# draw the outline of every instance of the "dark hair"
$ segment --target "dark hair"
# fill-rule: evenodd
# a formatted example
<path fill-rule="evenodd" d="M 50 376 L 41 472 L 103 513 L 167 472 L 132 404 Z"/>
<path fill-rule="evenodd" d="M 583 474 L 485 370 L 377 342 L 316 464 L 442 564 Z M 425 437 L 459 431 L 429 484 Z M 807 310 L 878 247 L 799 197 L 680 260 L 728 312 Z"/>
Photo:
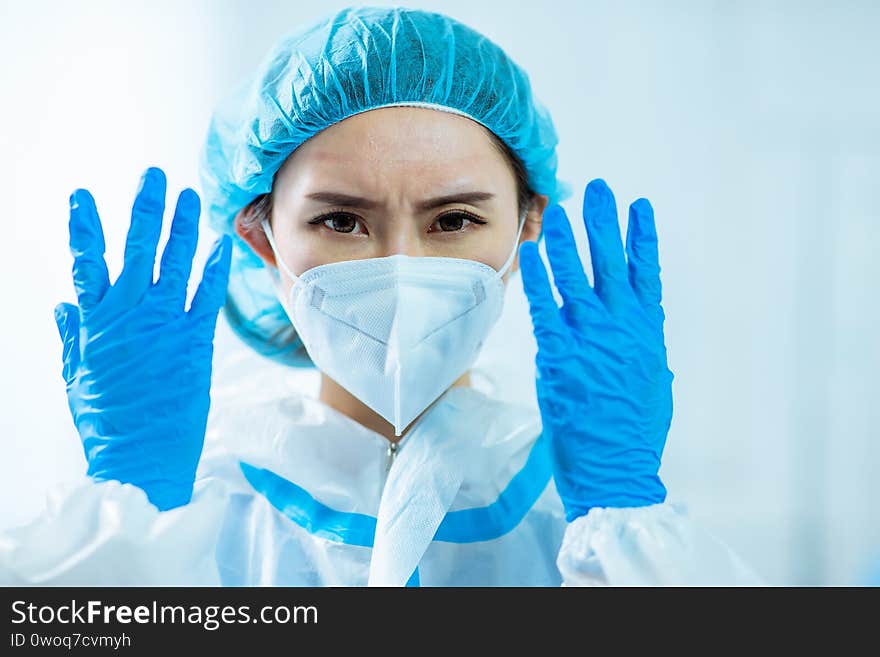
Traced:
<path fill-rule="evenodd" d="M 518 215 L 521 216 L 526 210 L 535 193 L 530 187 L 528 181 L 528 175 L 524 164 L 521 159 L 514 153 L 512 149 L 493 132 L 487 130 L 492 144 L 498 149 L 508 162 L 514 173 L 517 190 L 517 201 Z"/>
<path fill-rule="evenodd" d="M 523 162 L 508 145 L 504 142 L 493 132 L 486 130 L 494 147 L 505 157 L 513 171 L 517 189 L 517 200 L 518 214 L 520 218 L 527 208 L 535 193 L 529 186 L 527 173 Z M 242 228 L 246 231 L 250 231 L 262 224 L 263 219 L 271 219 L 273 202 L 272 191 L 260 195 L 250 202 L 242 216 L 241 222 Z"/>

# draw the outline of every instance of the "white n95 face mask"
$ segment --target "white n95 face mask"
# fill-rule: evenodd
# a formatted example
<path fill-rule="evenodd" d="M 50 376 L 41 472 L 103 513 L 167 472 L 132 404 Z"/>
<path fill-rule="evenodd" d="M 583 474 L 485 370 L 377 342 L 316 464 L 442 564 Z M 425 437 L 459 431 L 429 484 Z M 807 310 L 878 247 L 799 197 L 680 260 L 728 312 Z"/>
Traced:
<path fill-rule="evenodd" d="M 475 362 L 484 341 L 502 312 L 504 293 L 502 278 L 513 262 L 526 215 L 522 216 L 509 258 L 500 270 L 473 260 L 442 257 L 416 257 L 401 255 L 336 262 L 311 268 L 298 277 L 282 261 L 267 219 L 262 225 L 279 267 L 295 283 L 286 299 L 278 279 L 279 298 L 316 366 L 393 425 L 397 436 Z"/>

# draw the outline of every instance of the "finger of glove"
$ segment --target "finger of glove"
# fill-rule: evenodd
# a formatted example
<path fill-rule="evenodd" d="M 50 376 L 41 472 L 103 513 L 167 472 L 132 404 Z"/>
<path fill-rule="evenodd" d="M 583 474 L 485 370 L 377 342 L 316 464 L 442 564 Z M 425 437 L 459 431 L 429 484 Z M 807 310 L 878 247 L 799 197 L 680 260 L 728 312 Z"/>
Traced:
<path fill-rule="evenodd" d="M 78 303 L 84 314 L 88 314 L 102 299 L 110 285 L 107 266 L 104 258 L 105 242 L 102 227 L 92 195 L 86 189 L 76 189 L 70 197 L 69 232 L 69 240 L 70 250 L 74 260 L 72 268 L 73 281 L 77 296 Z"/>
<path fill-rule="evenodd" d="M 232 241 L 230 235 L 222 235 L 214 244 L 205 265 L 201 281 L 195 294 L 188 314 L 193 318 L 215 317 L 225 301 L 231 263 Z"/>
<path fill-rule="evenodd" d="M 613 313 L 620 311 L 635 299 L 629 284 L 626 263 L 617 217 L 615 198 L 603 179 L 595 179 L 589 183 L 586 189 L 583 206 L 583 215 L 589 242 L 595 292 L 604 305 Z"/>
<path fill-rule="evenodd" d="M 150 167 L 142 176 L 140 188 L 133 204 L 131 224 L 127 235 L 123 269 L 114 287 L 117 289 L 116 301 L 125 309 L 137 305 L 147 290 L 151 287 L 157 247 L 160 235 L 164 210 L 166 187 L 166 178 L 161 169 Z"/>
<path fill-rule="evenodd" d="M 175 310 L 182 311 L 185 304 L 187 287 L 198 240 L 198 221 L 200 213 L 200 199 L 193 189 L 185 189 L 178 197 L 169 238 L 162 255 L 159 280 L 157 284 L 157 291 L 171 300 L 175 306 Z"/>
<path fill-rule="evenodd" d="M 65 382 L 69 385 L 72 381 L 79 366 L 80 353 L 79 346 L 80 312 L 78 307 L 68 303 L 59 303 L 54 310 L 55 321 L 62 341 L 62 359 L 63 363 L 62 374 Z"/>
<path fill-rule="evenodd" d="M 658 240 L 653 209 L 649 201 L 644 198 L 640 198 L 630 205 L 627 231 L 626 246 L 629 279 L 631 287 L 641 305 L 650 316 L 662 322 L 663 314 L 661 305 L 662 297 L 662 289 L 660 273 Z"/>
<path fill-rule="evenodd" d="M 546 242 L 546 248 L 555 284 L 564 303 L 565 315 L 580 327 L 586 322 L 589 312 L 597 310 L 600 304 L 586 276 L 577 250 L 577 246 L 568 217 L 560 205 L 552 205 L 544 212 L 542 224 Z"/>
<path fill-rule="evenodd" d="M 550 353 L 560 353 L 566 349 L 565 328 L 561 318 L 559 309 L 553 296 L 551 286 L 544 263 L 540 256 L 536 242 L 526 241 L 520 246 L 519 253 L 520 267 L 524 290 L 528 300 L 533 326 L 533 330 L 539 350 L 545 350 Z"/>

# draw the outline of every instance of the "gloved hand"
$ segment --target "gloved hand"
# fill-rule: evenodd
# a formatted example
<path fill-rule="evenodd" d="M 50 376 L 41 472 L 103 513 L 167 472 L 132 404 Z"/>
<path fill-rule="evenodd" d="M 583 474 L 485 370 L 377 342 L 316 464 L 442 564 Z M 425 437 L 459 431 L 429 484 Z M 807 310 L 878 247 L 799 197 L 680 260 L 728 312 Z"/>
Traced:
<path fill-rule="evenodd" d="M 70 247 L 74 258 L 73 277 L 80 307 L 62 302 L 54 310 L 63 345 L 63 375 L 66 382 L 69 406 L 85 449 L 89 475 L 98 480 L 116 480 L 141 487 L 156 507 L 163 511 L 189 502 L 202 449 L 208 413 L 214 331 L 218 312 L 225 298 L 231 255 L 231 240 L 225 235 L 215 243 L 189 311 L 185 310 L 187 284 L 197 243 L 200 200 L 194 190 L 186 189 L 179 196 L 169 238 L 162 257 L 159 281 L 153 283 L 154 262 L 162 225 L 166 187 L 165 174 L 157 167 L 146 170 L 134 203 L 125 249 L 123 271 L 111 287 L 104 258 L 104 235 L 91 193 L 79 188 L 70 197 Z"/>
<path fill-rule="evenodd" d="M 644 506 L 665 501 L 666 490 L 658 475 L 662 453 L 672 417 L 672 372 L 668 369 L 664 343 L 657 238 L 651 204 L 640 198 L 630 206 L 625 258 L 621 240 L 614 197 L 604 181 L 597 178 L 586 187 L 583 209 L 592 262 L 594 286 L 589 285 L 579 258 L 571 227 L 564 210 L 557 204 L 546 209 L 543 218 L 547 252 L 562 306 L 557 307 L 536 242 L 524 242 L 520 249 L 520 264 L 537 343 L 537 394 L 544 430 L 552 444 L 555 482 L 569 522 L 594 507 L 623 507 Z"/>

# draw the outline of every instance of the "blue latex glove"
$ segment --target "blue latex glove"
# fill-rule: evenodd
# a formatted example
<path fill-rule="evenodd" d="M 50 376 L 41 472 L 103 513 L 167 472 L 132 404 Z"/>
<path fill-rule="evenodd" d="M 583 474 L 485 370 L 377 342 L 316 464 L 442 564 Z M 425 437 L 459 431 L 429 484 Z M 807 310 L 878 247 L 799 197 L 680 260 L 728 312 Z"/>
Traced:
<path fill-rule="evenodd" d="M 78 188 L 70 198 L 70 247 L 74 258 L 73 278 L 80 307 L 64 303 L 58 305 L 54 313 L 63 344 L 63 370 L 69 405 L 88 460 L 88 474 L 97 480 L 114 480 L 139 486 L 158 509 L 165 510 L 188 503 L 202 449 L 208 412 L 214 331 L 218 312 L 224 301 L 230 263 L 231 241 L 227 235 L 218 240 L 206 263 L 203 276 L 189 310 L 185 311 L 186 291 L 197 241 L 200 200 L 194 190 L 186 189 L 179 196 L 169 238 L 162 257 L 159 281 L 153 283 L 154 262 L 163 218 L 166 184 L 162 170 L 150 167 L 144 174 L 134 205 L 125 248 L 123 271 L 111 287 L 104 258 L 104 236 L 93 198 L 88 191 Z"/>
<path fill-rule="evenodd" d="M 594 287 L 589 284 L 578 255 L 569 220 L 561 206 L 552 205 L 544 212 L 543 221 L 548 257 L 563 305 L 558 307 L 535 242 L 524 242 L 520 249 L 520 264 L 537 342 L 537 393 L 544 431 L 552 442 L 555 483 L 570 521 L 596 507 L 634 507 L 663 502 L 667 492 L 657 473 L 672 417 L 672 372 L 668 369 L 664 343 L 657 238 L 651 204 L 643 198 L 630 205 L 625 258 L 618 225 L 615 199 L 604 181 L 597 178 L 586 187 L 583 209 L 592 262 Z"/>

